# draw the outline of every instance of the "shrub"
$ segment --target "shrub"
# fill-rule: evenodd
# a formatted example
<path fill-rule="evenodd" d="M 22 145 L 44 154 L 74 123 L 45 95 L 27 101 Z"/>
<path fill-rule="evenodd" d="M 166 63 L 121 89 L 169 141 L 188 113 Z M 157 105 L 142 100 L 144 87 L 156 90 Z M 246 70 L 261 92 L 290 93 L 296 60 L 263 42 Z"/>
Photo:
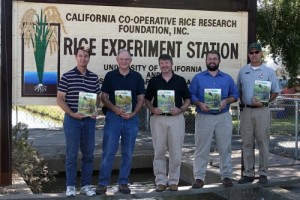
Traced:
<path fill-rule="evenodd" d="M 13 127 L 12 134 L 12 167 L 13 171 L 17 171 L 23 178 L 34 193 L 41 193 L 42 189 L 42 185 L 43 183 L 55 181 L 55 174 L 58 174 L 54 171 L 49 171 L 47 165 L 43 163 L 43 159 L 38 153 L 36 149 L 32 147 L 32 144 L 28 144 L 27 139 L 28 141 L 28 132 L 27 125 L 22 123 L 17 123 L 15 127 Z"/>

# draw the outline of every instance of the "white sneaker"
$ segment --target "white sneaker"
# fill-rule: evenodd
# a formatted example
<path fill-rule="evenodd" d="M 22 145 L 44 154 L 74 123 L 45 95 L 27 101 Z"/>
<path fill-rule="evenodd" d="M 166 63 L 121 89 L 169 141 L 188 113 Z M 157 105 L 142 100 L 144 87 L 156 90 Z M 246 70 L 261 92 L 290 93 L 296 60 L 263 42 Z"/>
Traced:
<path fill-rule="evenodd" d="M 91 187 L 93 186 L 88 185 L 86 186 L 81 187 L 80 193 L 82 194 L 86 194 L 85 195 L 90 197 L 91 196 L 95 196 L 96 194 L 95 190 Z"/>
<path fill-rule="evenodd" d="M 66 195 L 68 197 L 75 197 L 76 195 L 76 188 L 73 186 L 67 186 Z"/>

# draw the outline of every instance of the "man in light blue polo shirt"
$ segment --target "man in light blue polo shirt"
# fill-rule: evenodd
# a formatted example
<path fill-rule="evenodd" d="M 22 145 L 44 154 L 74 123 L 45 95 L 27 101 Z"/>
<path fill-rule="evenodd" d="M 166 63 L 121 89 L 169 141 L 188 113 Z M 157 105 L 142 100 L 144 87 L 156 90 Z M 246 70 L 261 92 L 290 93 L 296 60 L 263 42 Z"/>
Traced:
<path fill-rule="evenodd" d="M 259 151 L 259 167 L 258 171 L 259 177 L 259 183 L 267 183 L 268 181 L 267 175 L 268 165 L 269 142 L 270 122 L 270 110 L 267 104 L 275 99 L 280 91 L 278 81 L 274 70 L 265 66 L 262 61 L 262 49 L 260 43 L 250 43 L 248 50 L 248 55 L 251 62 L 245 66 L 241 68 L 238 75 L 237 84 L 240 94 L 241 104 L 240 125 L 240 129 L 242 137 L 242 148 L 244 169 L 242 178 L 237 182 L 240 184 L 251 183 L 255 180 L 254 170 L 255 159 L 254 148 L 255 141 Z"/>

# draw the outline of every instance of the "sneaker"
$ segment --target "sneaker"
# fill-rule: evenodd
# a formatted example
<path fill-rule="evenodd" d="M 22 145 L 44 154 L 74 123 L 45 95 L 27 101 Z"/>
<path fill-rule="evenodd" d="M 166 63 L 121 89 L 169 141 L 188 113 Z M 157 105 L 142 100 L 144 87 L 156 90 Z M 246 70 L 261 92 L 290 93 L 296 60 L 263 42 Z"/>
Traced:
<path fill-rule="evenodd" d="M 85 195 L 90 197 L 91 196 L 95 196 L 96 194 L 93 188 L 91 187 L 93 186 L 88 185 L 86 186 L 81 187 L 80 192 L 81 194 L 85 194 Z"/>
<path fill-rule="evenodd" d="M 264 184 L 268 183 L 268 179 L 267 176 L 263 175 L 261 175 L 260 174 L 258 183 Z"/>
<path fill-rule="evenodd" d="M 172 191 L 178 191 L 178 186 L 176 184 L 172 184 L 169 186 L 169 190 Z"/>
<path fill-rule="evenodd" d="M 119 184 L 118 191 L 124 194 L 130 194 L 131 192 L 130 187 L 129 189 L 128 184 Z"/>
<path fill-rule="evenodd" d="M 252 183 L 254 181 L 254 177 L 244 176 L 238 181 L 238 184 Z"/>
<path fill-rule="evenodd" d="M 68 197 L 75 197 L 76 195 L 76 190 L 75 186 L 67 186 L 66 195 Z"/>
<path fill-rule="evenodd" d="M 202 188 L 204 185 L 204 181 L 201 179 L 196 179 L 192 185 L 192 188 L 197 189 Z"/>
<path fill-rule="evenodd" d="M 155 188 L 156 192 L 164 192 L 162 191 L 166 190 L 167 187 L 165 185 L 159 184 L 158 186 L 157 184 L 156 190 Z"/>
<path fill-rule="evenodd" d="M 233 186 L 233 184 L 230 178 L 224 178 L 222 181 L 223 186 L 225 187 L 229 187 Z"/>
<path fill-rule="evenodd" d="M 105 194 L 107 191 L 107 187 L 102 185 L 98 185 L 96 189 L 96 194 L 99 195 Z"/>

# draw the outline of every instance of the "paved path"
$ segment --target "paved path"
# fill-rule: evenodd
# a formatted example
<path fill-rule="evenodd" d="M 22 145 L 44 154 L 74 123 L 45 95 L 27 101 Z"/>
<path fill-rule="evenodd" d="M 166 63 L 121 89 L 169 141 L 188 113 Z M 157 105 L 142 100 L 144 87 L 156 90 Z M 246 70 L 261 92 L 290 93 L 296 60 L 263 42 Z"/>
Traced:
<path fill-rule="evenodd" d="M 32 146 L 38 149 L 41 156 L 47 161 L 49 168 L 53 169 L 57 171 L 64 171 L 65 169 L 64 162 L 65 164 L 65 136 L 62 129 L 53 130 L 35 129 L 30 129 L 28 141 L 30 143 L 32 143 Z M 133 161 L 133 168 L 147 168 L 152 167 L 153 148 L 152 143 L 151 137 L 149 132 L 140 131 L 136 140 L 134 156 Z M 103 129 L 99 127 L 96 131 L 95 144 L 95 151 L 94 155 L 95 159 L 94 166 L 94 170 L 98 170 L 102 151 L 102 143 Z M 117 159 L 114 165 L 114 169 L 119 169 L 119 159 Z M 117 155 L 119 158 L 120 152 L 118 151 Z M 78 162 L 80 159 L 79 155 Z"/>
<path fill-rule="evenodd" d="M 112 187 L 108 192 L 107 197 L 119 198 L 121 199 L 146 197 L 178 195 L 183 195 L 199 193 L 218 192 L 219 190 L 219 195 L 226 193 L 225 196 L 230 194 L 233 195 L 245 188 L 259 188 L 266 192 L 268 188 L 270 193 L 274 193 L 275 189 L 279 196 L 286 193 L 286 197 L 296 195 L 296 199 L 300 199 L 300 162 L 272 154 L 269 157 L 270 167 L 269 172 L 270 184 L 267 185 L 268 187 L 263 187 L 255 182 L 252 184 L 247 184 L 246 186 L 235 184 L 233 188 L 225 189 L 220 184 L 219 167 L 218 169 L 219 159 L 217 153 L 211 153 L 211 162 L 208 167 L 205 188 L 200 190 L 194 190 L 190 189 L 190 186 L 180 187 L 180 191 L 178 193 L 168 192 L 161 194 L 156 193 L 152 188 L 134 188 L 131 195 L 122 195 L 115 191 L 116 189 Z M 65 149 L 65 144 L 63 131 L 60 129 L 55 130 L 35 129 L 30 129 L 29 134 L 29 141 L 33 146 L 37 148 L 40 153 L 49 164 L 49 167 L 55 166 L 58 169 L 64 169 Z M 138 136 L 135 149 L 135 155 L 133 159 L 133 168 L 152 167 L 153 149 L 149 132 L 141 131 Z M 187 142 L 184 146 L 183 160 L 181 174 L 181 178 L 191 184 L 193 180 L 192 169 L 194 146 Z M 63 199 L 65 194 L 44 194 L 44 196 L 36 195 L 29 195 L 24 192 L 26 194 L 3 196 L 0 195 L 0 199 L 32 199 L 36 198 L 43 199 L 48 198 Z M 236 181 L 240 178 L 241 158 L 240 159 L 241 154 L 240 150 L 233 150 L 232 156 L 234 169 L 233 179 Z M 102 129 L 100 126 L 96 132 L 95 169 L 98 169 L 101 154 L 102 134 Z M 239 136 L 234 136 L 232 142 L 238 146 L 240 141 Z M 79 195 L 75 199 L 83 199 L 85 196 Z M 119 165 L 118 160 L 114 167 L 117 169 Z M 256 160 L 258 160 L 258 153 L 256 150 Z M 98 197 L 88 199 L 99 199 L 99 195 Z M 193 136 L 187 134 L 187 138 Z"/>

